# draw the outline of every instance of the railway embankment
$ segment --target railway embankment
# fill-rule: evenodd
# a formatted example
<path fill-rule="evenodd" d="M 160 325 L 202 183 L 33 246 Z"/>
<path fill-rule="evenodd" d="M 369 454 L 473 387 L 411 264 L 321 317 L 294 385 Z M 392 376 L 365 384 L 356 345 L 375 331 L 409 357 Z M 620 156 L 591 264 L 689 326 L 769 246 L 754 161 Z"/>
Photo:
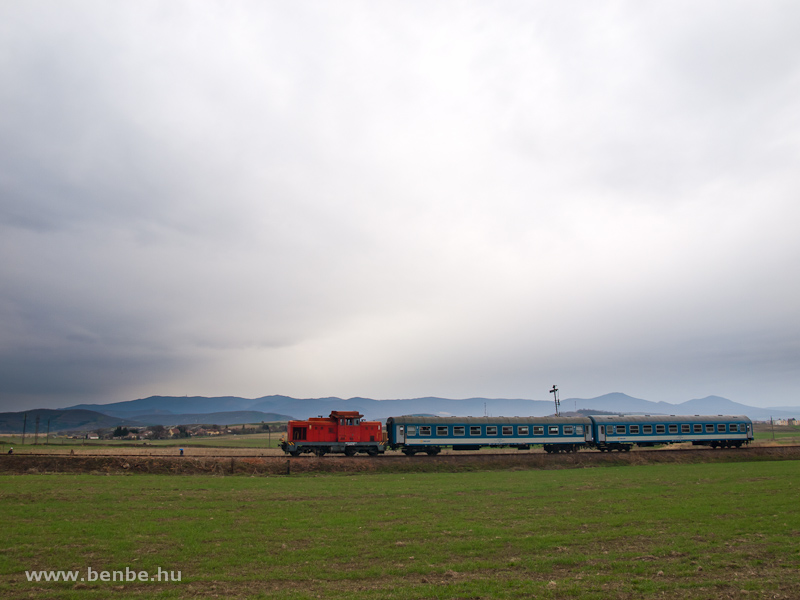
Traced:
<path fill-rule="evenodd" d="M 71 473 L 112 474 L 130 474 L 145 473 L 170 475 L 279 476 L 324 473 L 456 472 L 490 470 L 543 470 L 655 464 L 683 464 L 717 462 L 742 462 L 788 460 L 800 460 L 800 446 L 775 446 L 723 450 L 702 448 L 670 449 L 606 453 L 591 451 L 552 455 L 536 452 L 455 454 L 407 457 L 395 454 L 378 457 L 306 456 L 294 458 L 282 456 L 135 456 L 32 454 L 0 455 L 0 473 L 13 474 Z"/>

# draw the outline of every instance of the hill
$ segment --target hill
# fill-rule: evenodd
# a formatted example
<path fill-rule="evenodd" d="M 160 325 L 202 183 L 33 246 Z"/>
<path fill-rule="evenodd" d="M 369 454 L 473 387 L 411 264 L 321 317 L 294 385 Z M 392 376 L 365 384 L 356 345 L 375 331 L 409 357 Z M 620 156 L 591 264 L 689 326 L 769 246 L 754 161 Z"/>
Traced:
<path fill-rule="evenodd" d="M 282 414 L 268 413 L 257 411 L 230 411 L 224 412 L 185 414 L 157 414 L 137 416 L 136 420 L 146 425 L 163 425 L 167 426 L 204 424 L 229 425 L 234 424 L 270 422 L 281 422 L 291 420 L 291 416 Z"/>
<path fill-rule="evenodd" d="M 145 419 L 152 424 L 198 423 L 212 421 L 222 425 L 227 417 L 213 417 L 209 415 L 220 413 L 225 415 L 251 411 L 267 414 L 260 417 L 230 417 L 234 423 L 244 421 L 255 422 L 275 420 L 271 415 L 289 418 L 303 419 L 321 415 L 326 416 L 333 410 L 357 410 L 370 419 L 384 419 L 390 416 L 413 414 L 433 414 L 443 416 L 546 416 L 554 413 L 553 401 L 545 400 L 483 398 L 453 399 L 430 397 L 407 399 L 380 400 L 358 397 L 346 399 L 331 397 L 311 399 L 300 399 L 279 395 L 273 395 L 252 399 L 233 397 L 178 397 L 158 396 L 104 405 L 79 405 L 68 408 L 90 410 L 121 418 L 139 420 Z M 800 417 L 800 408 L 755 408 L 716 396 L 691 400 L 681 403 L 653 402 L 616 392 L 589 399 L 571 398 L 561 400 L 562 411 L 601 412 L 636 414 L 742 414 L 758 420 L 767 420 L 771 418 Z"/>
<path fill-rule="evenodd" d="M 26 434 L 33 435 L 36 429 L 36 418 L 39 417 L 39 425 L 38 430 L 40 435 L 45 435 L 48 430 L 48 423 L 50 433 L 62 431 L 85 431 L 119 426 L 134 427 L 143 426 L 142 422 L 110 416 L 96 411 L 77 409 L 36 409 L 27 411 L 0 413 L 0 432 L 7 433 L 22 433 L 24 425 Z M 24 421 L 27 414 L 27 422 Z"/>

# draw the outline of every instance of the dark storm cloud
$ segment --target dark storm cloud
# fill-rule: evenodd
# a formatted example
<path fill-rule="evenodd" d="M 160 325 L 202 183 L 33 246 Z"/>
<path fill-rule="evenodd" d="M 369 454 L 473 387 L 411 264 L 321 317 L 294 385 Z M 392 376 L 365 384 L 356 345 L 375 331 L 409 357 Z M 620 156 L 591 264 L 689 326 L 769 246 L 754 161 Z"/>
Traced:
<path fill-rule="evenodd" d="M 794 3 L 665 3 L 643 4 L 415 3 L 325 5 L 237 2 L 111 4 L 76 1 L 6 3 L 0 6 L 0 347 L 0 402 L 6 407 L 120 400 L 153 394 L 344 396 L 543 397 L 555 379 L 568 395 L 590 397 L 614 390 L 668 402 L 717 393 L 752 405 L 797 403 L 800 281 L 793 274 L 799 253 L 797 186 L 800 17 Z"/>

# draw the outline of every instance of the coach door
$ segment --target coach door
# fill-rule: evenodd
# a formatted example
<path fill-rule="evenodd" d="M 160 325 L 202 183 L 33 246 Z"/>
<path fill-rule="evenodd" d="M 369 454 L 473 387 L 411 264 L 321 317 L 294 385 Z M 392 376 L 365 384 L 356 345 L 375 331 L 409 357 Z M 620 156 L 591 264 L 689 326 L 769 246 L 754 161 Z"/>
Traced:
<path fill-rule="evenodd" d="M 597 430 L 597 442 L 605 442 L 606 440 L 605 429 L 606 426 L 601 424 L 602 425 L 598 425 Z"/>

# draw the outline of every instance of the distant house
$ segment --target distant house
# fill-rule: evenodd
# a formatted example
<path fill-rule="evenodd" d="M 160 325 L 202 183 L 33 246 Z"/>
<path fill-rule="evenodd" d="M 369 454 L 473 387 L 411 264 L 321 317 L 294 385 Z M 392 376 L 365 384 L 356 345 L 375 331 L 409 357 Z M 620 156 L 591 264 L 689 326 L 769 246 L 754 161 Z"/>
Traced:
<path fill-rule="evenodd" d="M 91 440 L 99 440 L 99 435 L 95 433 L 91 433 L 86 435 L 86 439 Z"/>

